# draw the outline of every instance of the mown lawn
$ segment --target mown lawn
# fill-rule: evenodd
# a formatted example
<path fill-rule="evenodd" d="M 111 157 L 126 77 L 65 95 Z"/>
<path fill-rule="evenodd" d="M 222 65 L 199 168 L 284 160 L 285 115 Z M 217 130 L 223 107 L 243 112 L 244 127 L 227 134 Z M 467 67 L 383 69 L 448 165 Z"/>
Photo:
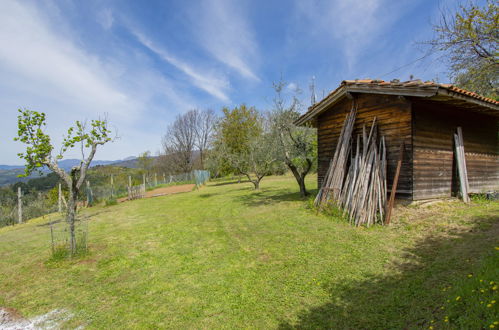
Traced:
<path fill-rule="evenodd" d="M 82 213 L 89 216 L 90 254 L 74 260 L 50 262 L 49 228 L 41 225 L 48 219 L 38 219 L 23 225 L 0 229 L 0 306 L 15 308 L 26 318 L 64 308 L 74 314 L 65 327 L 114 328 L 403 328 L 453 327 L 459 324 L 456 315 L 445 321 L 451 289 L 466 280 L 476 280 L 469 274 L 480 274 L 485 282 L 498 281 L 499 255 L 499 202 L 474 202 L 470 207 L 454 201 L 425 207 L 399 207 L 395 221 L 390 227 L 357 228 L 310 210 L 309 202 L 301 200 L 296 192 L 297 185 L 290 176 L 265 178 L 260 191 L 253 191 L 249 183 L 212 183 L 195 192 L 134 201 L 108 207 L 95 207 Z M 473 320 L 477 328 L 489 327 L 498 315 L 496 303 L 484 315 L 479 309 Z M 315 186 L 315 177 L 309 177 L 308 186 Z M 490 288 L 487 294 L 498 297 Z"/>

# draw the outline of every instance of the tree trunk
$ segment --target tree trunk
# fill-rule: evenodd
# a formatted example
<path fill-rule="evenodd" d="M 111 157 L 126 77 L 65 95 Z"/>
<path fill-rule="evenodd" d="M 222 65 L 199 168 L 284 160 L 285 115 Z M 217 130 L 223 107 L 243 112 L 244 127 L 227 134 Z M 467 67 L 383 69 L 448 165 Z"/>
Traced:
<path fill-rule="evenodd" d="M 260 180 L 256 179 L 258 180 L 252 180 L 253 185 L 254 183 L 254 188 L 255 190 L 259 190 L 259 184 Z"/>
<path fill-rule="evenodd" d="M 77 194 L 75 194 L 71 189 L 69 193 L 67 212 L 67 221 L 69 226 L 70 242 L 70 249 L 71 255 L 75 254 L 76 250 L 75 224 L 76 213 L 77 201 Z"/>
<path fill-rule="evenodd" d="M 305 176 L 300 176 L 298 182 L 300 189 L 300 195 L 301 197 L 305 197 L 309 196 L 309 194 L 307 190 L 306 191 L 305 180 Z"/>
<path fill-rule="evenodd" d="M 75 224 L 77 205 L 78 194 L 79 190 L 77 184 L 77 178 L 76 171 L 72 169 L 71 174 L 71 185 L 69 188 L 69 194 L 67 212 L 67 221 L 69 226 L 70 238 L 70 250 L 72 256 L 76 253 L 77 245 L 75 231 Z"/>
<path fill-rule="evenodd" d="M 287 165 L 293 174 L 299 186 L 300 190 L 300 195 L 301 197 L 305 197 L 309 195 L 309 194 L 306 189 L 305 182 L 305 177 L 308 172 L 308 171 L 304 173 L 299 173 L 299 172 L 296 166 L 290 162 L 287 162 Z"/>
<path fill-rule="evenodd" d="M 203 149 L 199 149 L 200 155 L 200 165 L 202 170 L 204 170 L 204 166 L 203 153 Z"/>

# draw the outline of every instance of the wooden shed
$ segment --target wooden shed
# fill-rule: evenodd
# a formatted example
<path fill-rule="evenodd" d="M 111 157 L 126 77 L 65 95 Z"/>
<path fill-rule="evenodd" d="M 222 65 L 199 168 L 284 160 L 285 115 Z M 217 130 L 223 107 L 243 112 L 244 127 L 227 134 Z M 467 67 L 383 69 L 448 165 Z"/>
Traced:
<path fill-rule="evenodd" d="M 406 144 L 396 197 L 417 200 L 455 196 L 458 188 L 453 142 L 453 136 L 458 126 L 462 128 L 470 191 L 474 193 L 499 190 L 499 102 L 456 87 L 452 85 L 416 80 L 404 82 L 395 81 L 369 80 L 344 80 L 340 86 L 319 102 L 310 107 L 295 123 L 300 124 L 311 123 L 318 131 L 318 182 L 320 186 L 334 153 L 343 122 L 355 99 L 358 108 L 354 134 L 360 134 L 363 125 L 369 126 L 376 116 L 380 134 L 385 136 L 387 147 L 387 179 L 389 188 L 394 177 L 401 141 Z"/>

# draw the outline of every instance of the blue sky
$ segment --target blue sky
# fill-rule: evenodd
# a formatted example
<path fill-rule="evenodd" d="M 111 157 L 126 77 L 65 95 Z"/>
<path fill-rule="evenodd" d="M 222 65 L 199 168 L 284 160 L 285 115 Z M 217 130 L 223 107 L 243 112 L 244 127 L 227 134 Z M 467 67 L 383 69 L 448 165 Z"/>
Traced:
<path fill-rule="evenodd" d="M 291 88 L 301 86 L 304 102 L 308 105 L 310 98 L 308 86 L 314 75 L 318 98 L 335 88 L 344 79 L 371 78 L 408 80 L 410 75 L 425 80 L 437 79 L 441 82 L 447 82 L 444 63 L 431 57 L 409 64 L 424 55 L 415 42 L 431 38 L 431 22 L 437 19 L 440 7 L 455 5 L 453 1 L 418 0 L 252 1 L 201 0 L 183 1 L 21 1 L 1 0 L 0 5 L 0 114 L 1 164 L 23 164 L 16 154 L 23 150 L 23 145 L 12 140 L 16 133 L 17 109 L 21 107 L 46 112 L 48 131 L 57 146 L 68 125 L 77 120 L 93 119 L 106 114 L 120 136 L 119 140 L 97 151 L 96 159 L 115 160 L 150 150 L 153 154 L 160 150 L 161 138 L 167 126 L 177 115 L 194 108 L 219 110 L 224 106 L 232 107 L 244 103 L 265 111 L 271 107 L 272 83 L 283 76 Z M 67 153 L 66 158 L 79 157 L 78 152 Z"/>

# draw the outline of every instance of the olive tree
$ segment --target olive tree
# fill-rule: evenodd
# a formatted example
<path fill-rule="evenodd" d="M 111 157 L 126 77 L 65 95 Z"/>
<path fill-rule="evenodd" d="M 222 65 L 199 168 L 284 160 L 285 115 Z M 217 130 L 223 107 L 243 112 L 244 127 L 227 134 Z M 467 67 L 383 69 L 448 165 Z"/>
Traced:
<path fill-rule="evenodd" d="M 75 222 L 77 207 L 78 194 L 85 180 L 86 174 L 92 160 L 97 150 L 97 147 L 113 140 L 110 136 L 111 132 L 108 127 L 107 119 L 101 120 L 92 120 L 89 127 L 85 122 L 76 121 L 75 125 L 69 128 L 66 135 L 63 140 L 61 149 L 54 158 L 53 153 L 54 148 L 49 135 L 43 131 L 46 125 L 45 118 L 45 113 L 28 110 L 23 110 L 19 109 L 18 122 L 18 136 L 13 139 L 19 141 L 27 145 L 25 153 L 19 153 L 18 156 L 26 161 L 24 177 L 30 175 L 33 171 L 38 170 L 45 166 L 54 172 L 64 181 L 68 188 L 68 197 L 66 219 L 69 226 L 70 240 L 70 251 L 73 255 L 76 251 Z M 82 157 L 80 164 L 71 168 L 68 174 L 58 166 L 58 161 L 62 159 L 65 152 L 77 146 L 80 148 Z M 88 155 L 84 154 L 88 151 Z"/>
<path fill-rule="evenodd" d="M 249 107 L 243 104 L 233 109 L 226 108 L 222 109 L 223 115 L 218 124 L 214 138 L 213 148 L 210 153 L 210 161 L 217 163 L 216 168 L 221 172 L 230 172 L 247 177 L 249 181 L 253 183 L 255 189 L 259 189 L 260 181 L 266 176 L 275 172 L 279 166 L 277 151 L 278 146 L 270 131 L 270 127 L 266 118 L 262 117 L 258 111 L 253 107 Z"/>
<path fill-rule="evenodd" d="M 280 146 L 276 149 L 278 153 L 279 160 L 283 161 L 293 174 L 299 186 L 301 197 L 309 196 L 305 183 L 305 177 L 312 169 L 317 159 L 316 129 L 309 127 L 295 126 L 294 121 L 300 117 L 299 110 L 301 104 L 296 94 L 292 95 L 291 100 L 286 100 L 283 94 L 285 88 L 287 84 L 282 80 L 273 84 L 275 95 L 273 102 L 273 108 L 270 114 L 270 121 L 272 134 L 276 142 Z M 298 90 L 293 93 L 298 93 Z"/>

